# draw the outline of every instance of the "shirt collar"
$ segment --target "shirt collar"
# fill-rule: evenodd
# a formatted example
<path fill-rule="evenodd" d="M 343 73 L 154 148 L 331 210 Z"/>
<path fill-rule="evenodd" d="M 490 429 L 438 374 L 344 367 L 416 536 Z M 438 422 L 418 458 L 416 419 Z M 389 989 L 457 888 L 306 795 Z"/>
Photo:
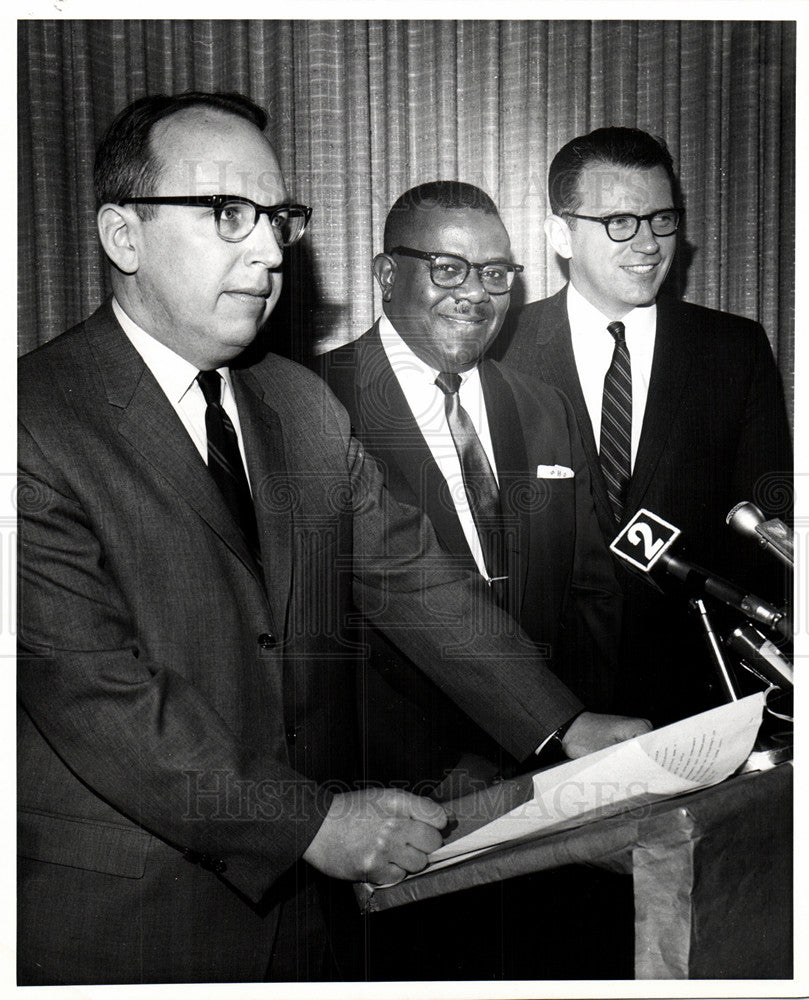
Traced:
<path fill-rule="evenodd" d="M 434 385 L 439 371 L 428 364 L 415 354 L 399 334 L 387 316 L 383 312 L 378 321 L 378 326 L 381 342 L 392 368 L 400 377 L 406 373 L 409 379 L 415 379 L 426 384 Z M 460 373 L 461 385 L 465 384 L 469 379 L 477 377 L 477 366 L 473 369 Z"/>
<path fill-rule="evenodd" d="M 114 296 L 111 304 L 115 316 L 126 335 L 152 373 L 168 399 L 175 404 L 179 403 L 194 385 L 199 369 L 147 332 L 131 319 Z M 230 369 L 226 366 L 217 369 L 232 393 Z"/>
<path fill-rule="evenodd" d="M 605 330 L 609 322 L 608 318 L 582 295 L 570 281 L 567 292 L 567 307 L 571 328 L 587 330 Z M 635 307 L 622 317 L 627 336 L 644 333 L 649 331 L 653 334 L 656 328 L 656 302 L 647 307 Z"/>

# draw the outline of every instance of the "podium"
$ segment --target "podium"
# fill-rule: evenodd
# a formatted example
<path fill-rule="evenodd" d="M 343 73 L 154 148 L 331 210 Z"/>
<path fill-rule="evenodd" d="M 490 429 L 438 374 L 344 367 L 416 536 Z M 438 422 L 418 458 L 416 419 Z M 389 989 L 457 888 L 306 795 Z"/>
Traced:
<path fill-rule="evenodd" d="M 389 887 L 356 886 L 360 907 L 369 914 L 442 894 L 569 864 L 589 864 L 632 875 L 635 906 L 635 979 L 789 979 L 793 976 L 792 823 L 793 764 L 787 762 L 770 770 L 736 775 L 717 785 L 559 833 L 510 843 L 446 868 L 428 872 Z M 531 796 L 531 775 L 493 786 L 479 794 L 481 817 L 494 818 Z"/>

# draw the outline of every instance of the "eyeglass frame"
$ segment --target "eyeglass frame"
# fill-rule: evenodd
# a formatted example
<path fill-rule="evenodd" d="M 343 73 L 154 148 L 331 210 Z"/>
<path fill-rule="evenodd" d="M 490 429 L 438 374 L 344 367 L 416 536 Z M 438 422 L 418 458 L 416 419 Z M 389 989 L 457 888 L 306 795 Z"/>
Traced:
<path fill-rule="evenodd" d="M 684 214 L 684 208 L 669 207 L 644 215 L 639 215 L 629 212 L 618 212 L 603 216 L 596 217 L 565 211 L 559 214 L 563 216 L 602 223 L 610 240 L 618 243 L 627 242 L 636 236 L 642 222 L 648 221 L 651 229 L 651 220 L 657 215 L 668 212 L 676 213 L 676 221 L 674 229 L 670 233 L 662 234 L 655 233 L 651 230 L 653 235 L 658 238 L 666 238 L 674 235 L 678 230 Z M 617 239 L 609 233 L 609 223 L 613 219 L 622 217 L 633 218 L 636 223 L 636 228 L 632 234 L 621 239 Z"/>
<path fill-rule="evenodd" d="M 255 229 L 262 214 L 266 214 L 272 227 L 274 215 L 283 211 L 300 210 L 304 212 L 304 222 L 299 234 L 293 242 L 279 244 L 284 248 L 295 245 L 302 237 L 311 218 L 312 208 L 298 203 L 284 203 L 267 206 L 263 206 L 243 196 L 225 195 L 217 194 L 215 195 L 161 196 L 146 196 L 125 198 L 120 201 L 120 205 L 133 204 L 175 205 L 185 207 L 211 207 L 214 211 L 216 233 L 219 238 L 226 242 L 237 243 L 244 241 Z M 254 224 L 250 231 L 237 239 L 230 239 L 220 233 L 219 224 L 222 209 L 230 202 L 237 202 L 250 205 L 255 213 Z"/>
<path fill-rule="evenodd" d="M 429 273 L 432 283 L 438 287 L 446 290 L 461 287 L 466 281 L 473 267 L 477 272 L 479 281 L 489 295 L 498 295 L 510 293 L 513 283 L 513 276 L 507 288 L 501 291 L 492 291 L 483 284 L 481 269 L 491 265 L 497 265 L 506 268 L 507 272 L 515 276 L 524 271 L 524 266 L 499 260 L 495 260 L 478 263 L 471 262 L 458 254 L 441 251 L 437 252 L 420 251 L 410 247 L 398 246 L 384 252 L 389 255 L 399 254 L 429 261 L 431 265 Z M 467 270 L 462 279 L 453 285 L 441 285 L 435 279 L 432 269 L 439 257 L 450 257 L 462 262 L 467 266 Z"/>

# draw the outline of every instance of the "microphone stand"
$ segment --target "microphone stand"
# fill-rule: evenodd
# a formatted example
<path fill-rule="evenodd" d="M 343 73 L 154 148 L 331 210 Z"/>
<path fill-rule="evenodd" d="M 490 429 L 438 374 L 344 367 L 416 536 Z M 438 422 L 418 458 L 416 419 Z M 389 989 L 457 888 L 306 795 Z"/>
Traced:
<path fill-rule="evenodd" d="M 689 602 L 689 606 L 697 613 L 704 632 L 709 651 L 715 667 L 727 701 L 735 701 L 739 699 L 732 680 L 706 606 L 704 601 L 700 598 L 692 598 Z"/>
<path fill-rule="evenodd" d="M 793 732 L 786 722 L 774 715 L 769 706 L 765 706 L 765 714 L 753 749 L 739 773 L 766 770 L 793 758 Z M 702 598 L 689 599 L 689 607 L 697 614 L 725 697 L 728 702 L 736 701 L 740 697 L 724 656 L 707 608 Z M 765 683 L 771 683 L 752 667 L 740 656 L 739 664 Z"/>
<path fill-rule="evenodd" d="M 727 646 L 734 651 L 740 665 L 770 688 L 765 707 L 765 712 L 754 748 L 741 770 L 745 772 L 765 770 L 783 762 L 792 760 L 794 739 L 792 717 L 794 710 L 791 705 L 792 690 L 791 683 L 791 663 L 782 656 L 773 669 L 767 662 L 766 654 L 754 665 L 753 652 L 745 649 L 741 639 L 749 639 L 748 632 L 759 638 L 757 630 L 749 625 L 736 629 L 726 640 Z M 778 712 L 779 706 L 772 704 L 779 698 L 788 704 Z"/>

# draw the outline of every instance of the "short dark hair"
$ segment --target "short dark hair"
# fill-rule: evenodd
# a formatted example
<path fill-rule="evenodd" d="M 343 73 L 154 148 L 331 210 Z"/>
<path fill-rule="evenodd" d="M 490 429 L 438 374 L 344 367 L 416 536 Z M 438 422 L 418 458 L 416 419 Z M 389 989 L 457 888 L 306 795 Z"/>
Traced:
<path fill-rule="evenodd" d="M 548 190 L 550 205 L 553 213 L 559 215 L 566 211 L 575 212 L 580 207 L 579 180 L 585 166 L 595 163 L 645 169 L 660 166 L 664 168 L 672 184 L 672 191 L 677 190 L 672 158 L 664 140 L 639 129 L 624 127 L 603 127 L 570 141 L 558 151 L 550 166 L 548 178 Z"/>
<path fill-rule="evenodd" d="M 410 189 L 399 197 L 389 211 L 384 228 L 383 245 L 386 252 L 401 244 L 412 224 L 416 213 L 421 210 L 428 211 L 436 208 L 449 209 L 474 209 L 489 215 L 499 215 L 496 205 L 488 194 L 473 185 L 455 180 L 438 180 L 421 184 Z"/>
<path fill-rule="evenodd" d="M 241 93 L 188 91 L 177 95 L 151 95 L 140 98 L 123 109 L 109 126 L 97 150 L 94 168 L 94 183 L 97 208 L 106 203 L 119 204 L 128 197 L 148 196 L 153 193 L 162 166 L 156 156 L 151 144 L 152 131 L 157 123 L 182 110 L 199 107 L 215 109 L 243 118 L 263 132 L 267 125 L 267 113 Z M 154 212 L 153 206 L 136 206 L 142 218 L 149 218 Z"/>

